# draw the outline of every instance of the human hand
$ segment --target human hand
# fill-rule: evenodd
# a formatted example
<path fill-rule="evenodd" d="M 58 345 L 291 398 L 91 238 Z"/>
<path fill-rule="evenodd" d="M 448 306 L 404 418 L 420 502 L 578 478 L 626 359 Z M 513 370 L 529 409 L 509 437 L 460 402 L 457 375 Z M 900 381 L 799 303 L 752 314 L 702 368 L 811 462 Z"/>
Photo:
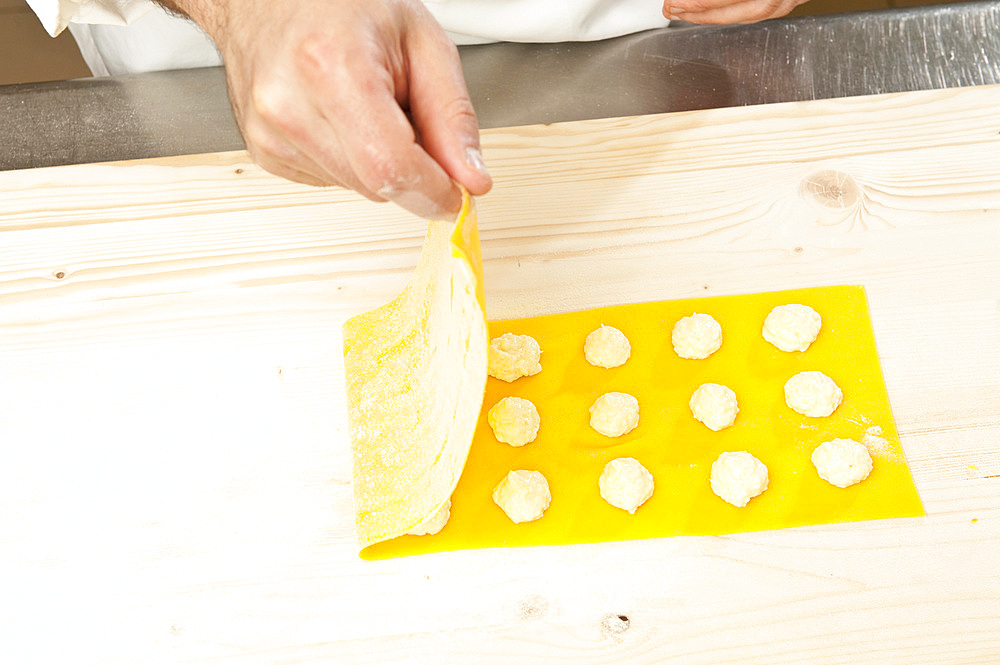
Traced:
<path fill-rule="evenodd" d="M 669 19 L 701 24 L 723 24 L 752 23 L 786 15 L 799 5 L 803 4 L 808 0 L 665 0 L 663 6 L 663 15 Z"/>
<path fill-rule="evenodd" d="M 392 201 L 422 217 L 444 219 L 456 214 L 462 201 L 458 182 L 475 195 L 486 193 L 493 184 L 481 157 L 477 120 L 464 83 L 456 48 L 419 0 L 175 0 L 162 4 L 191 16 L 211 35 L 223 54 L 233 109 L 252 158 L 266 170 L 295 181 L 316 185 L 342 185 L 376 201 Z"/>

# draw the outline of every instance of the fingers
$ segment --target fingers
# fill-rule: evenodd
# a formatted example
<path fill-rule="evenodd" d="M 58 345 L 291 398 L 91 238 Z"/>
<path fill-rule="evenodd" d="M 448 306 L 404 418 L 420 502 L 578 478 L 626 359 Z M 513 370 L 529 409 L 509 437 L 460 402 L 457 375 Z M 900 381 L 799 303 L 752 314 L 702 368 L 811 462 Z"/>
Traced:
<path fill-rule="evenodd" d="M 663 6 L 663 14 L 669 18 L 700 24 L 723 24 L 752 23 L 768 19 L 784 16 L 807 0 L 666 0 Z"/>
<path fill-rule="evenodd" d="M 241 128 L 250 154 L 254 161 L 268 172 L 293 181 L 314 186 L 326 186 L 331 185 L 348 186 L 344 181 L 324 168 L 293 145 L 291 139 L 280 132 L 277 125 L 266 121 L 253 108 L 243 119 Z M 360 192 L 369 198 L 380 201 L 384 200 L 370 195 L 366 192 Z"/>
<path fill-rule="evenodd" d="M 320 166 L 333 171 L 342 167 L 341 158 L 356 181 L 356 188 L 393 202 L 422 217 L 442 219 L 452 218 L 461 206 L 461 192 L 447 172 L 417 143 L 415 131 L 396 98 L 398 85 L 395 73 L 381 63 L 379 54 L 355 49 L 352 58 L 336 67 L 314 70 L 308 83 L 316 90 L 328 91 L 320 95 L 318 111 L 324 126 L 312 128 L 307 137 L 320 140 L 312 146 L 332 146 L 335 137 L 339 144 L 334 152 L 320 148 L 316 158 Z"/>
<path fill-rule="evenodd" d="M 492 187 L 492 180 L 481 155 L 478 122 L 465 83 L 457 50 L 442 30 L 421 30 L 407 45 L 410 75 L 409 86 L 409 106 L 415 127 L 420 137 L 420 142 L 430 157 L 439 163 L 448 175 L 475 195 L 485 194 Z"/>
<path fill-rule="evenodd" d="M 273 174 L 301 183 L 319 186 L 335 185 L 352 189 L 371 200 L 381 202 L 387 200 L 368 188 L 358 179 L 345 155 L 336 131 L 296 87 L 280 82 L 272 85 L 266 83 L 256 86 L 252 104 L 243 113 L 241 128 L 251 155 L 258 164 Z"/>

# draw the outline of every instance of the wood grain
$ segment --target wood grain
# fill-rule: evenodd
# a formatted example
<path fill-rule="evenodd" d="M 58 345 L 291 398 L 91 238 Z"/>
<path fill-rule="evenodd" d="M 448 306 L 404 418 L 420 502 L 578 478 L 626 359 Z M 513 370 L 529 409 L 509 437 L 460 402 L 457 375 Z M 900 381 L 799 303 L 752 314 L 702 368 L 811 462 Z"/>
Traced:
<path fill-rule="evenodd" d="M 13 663 L 618 663 L 896 664 L 1000 662 L 1000 115 L 1000 87 L 985 87 L 494 130 L 483 137 L 497 188 L 479 202 L 490 316 L 496 319 L 620 303 L 844 283 L 865 284 L 891 402 L 927 517 L 746 534 L 565 547 L 462 552 L 375 563 L 358 560 L 352 529 L 348 446 L 339 329 L 344 318 L 387 301 L 404 284 L 416 261 L 424 224 L 396 209 L 342 191 L 306 189 L 264 174 L 239 153 L 1 173 L 0 178 L 0 497 L 0 659 Z"/>

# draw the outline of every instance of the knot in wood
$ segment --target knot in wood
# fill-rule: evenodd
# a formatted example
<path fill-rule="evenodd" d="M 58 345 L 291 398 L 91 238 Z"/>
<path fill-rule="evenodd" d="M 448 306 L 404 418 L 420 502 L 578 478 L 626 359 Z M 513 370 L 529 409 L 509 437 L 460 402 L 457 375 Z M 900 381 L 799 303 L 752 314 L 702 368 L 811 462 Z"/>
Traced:
<path fill-rule="evenodd" d="M 525 598 L 520 601 L 518 605 L 518 613 L 521 619 L 531 619 L 543 616 L 548 612 L 548 604 L 546 600 L 540 596 L 534 595 Z"/>
<path fill-rule="evenodd" d="M 804 179 L 800 186 L 800 194 L 806 199 L 826 208 L 841 211 L 851 209 L 858 205 L 862 197 L 861 188 L 852 176 L 843 172 L 832 170 L 825 170 L 811 174 Z"/>
<path fill-rule="evenodd" d="M 619 636 L 629 629 L 630 625 L 630 620 L 626 615 L 618 614 L 607 614 L 602 621 L 602 632 L 609 636 Z"/>

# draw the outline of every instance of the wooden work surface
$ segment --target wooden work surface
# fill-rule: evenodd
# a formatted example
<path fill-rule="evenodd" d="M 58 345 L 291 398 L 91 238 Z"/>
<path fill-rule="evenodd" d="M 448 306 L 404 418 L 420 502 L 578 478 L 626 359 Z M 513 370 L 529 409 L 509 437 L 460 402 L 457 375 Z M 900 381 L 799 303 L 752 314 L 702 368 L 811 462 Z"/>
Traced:
<path fill-rule="evenodd" d="M 391 206 L 370 203 L 344 191 L 307 189 L 266 175 L 238 153 L 0 173 L 0 656 L 3 663 L 240 663 L 640 663 L 883 664 L 1000 663 L 1000 87 L 987 87 L 494 130 L 483 137 L 497 188 L 479 202 L 489 316 L 502 318 L 622 303 L 846 283 L 866 286 L 890 399 L 927 517 L 713 537 L 689 537 L 567 547 L 469 551 L 377 562 L 359 560 L 353 534 L 340 327 L 346 317 L 387 301 L 402 287 L 415 265 L 425 225 Z"/>

